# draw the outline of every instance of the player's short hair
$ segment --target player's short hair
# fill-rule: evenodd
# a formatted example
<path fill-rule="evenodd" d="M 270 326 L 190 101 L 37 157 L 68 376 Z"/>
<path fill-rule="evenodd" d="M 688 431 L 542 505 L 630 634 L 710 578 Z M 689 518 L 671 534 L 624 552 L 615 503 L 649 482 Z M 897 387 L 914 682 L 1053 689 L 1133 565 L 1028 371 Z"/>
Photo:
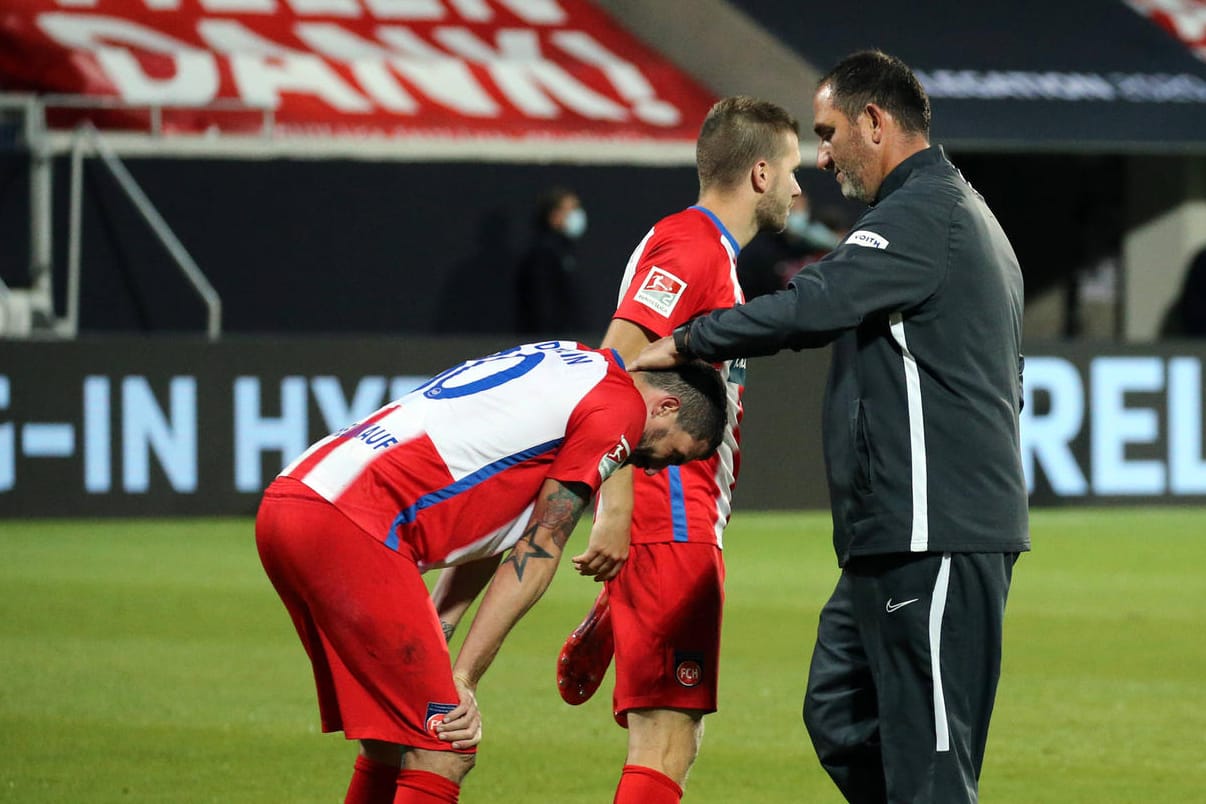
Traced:
<path fill-rule="evenodd" d="M 719 373 L 712 365 L 700 360 L 692 361 L 669 369 L 647 370 L 641 372 L 650 384 L 679 398 L 681 405 L 678 412 L 677 424 L 691 436 L 708 444 L 708 455 L 712 454 L 722 441 L 727 420 L 727 393 L 726 384 Z"/>
<path fill-rule="evenodd" d="M 873 103 L 889 112 L 905 132 L 922 135 L 928 139 L 931 125 L 931 108 L 928 96 L 920 82 L 912 71 L 901 59 L 878 50 L 866 50 L 853 53 L 843 59 L 818 81 L 818 89 L 827 84 L 832 88 L 832 104 L 851 121 L 855 121 L 867 104 Z"/>
<path fill-rule="evenodd" d="M 799 133 L 799 123 L 785 109 L 773 103 L 746 96 L 733 96 L 722 99 L 712 106 L 701 127 L 696 146 L 696 159 L 701 193 L 714 185 L 730 187 L 740 182 L 751 167 L 761 159 L 774 159 L 779 157 L 784 147 L 782 135 L 787 132 Z"/>

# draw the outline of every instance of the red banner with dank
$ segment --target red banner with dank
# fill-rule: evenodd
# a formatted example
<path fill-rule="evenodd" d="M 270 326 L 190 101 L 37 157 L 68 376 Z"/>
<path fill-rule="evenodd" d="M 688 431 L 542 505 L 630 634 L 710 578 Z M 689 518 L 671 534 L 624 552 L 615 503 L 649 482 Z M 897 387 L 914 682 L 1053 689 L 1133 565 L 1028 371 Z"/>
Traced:
<path fill-rule="evenodd" d="M 138 127 L 157 106 L 165 132 L 255 130 L 270 108 L 277 133 L 356 136 L 410 136 L 528 140 L 576 138 L 692 142 L 714 96 L 590 4 L 576 0 L 6 0 L 0 10 L 0 89 L 89 96 L 144 109 L 106 113 L 102 125 Z"/>

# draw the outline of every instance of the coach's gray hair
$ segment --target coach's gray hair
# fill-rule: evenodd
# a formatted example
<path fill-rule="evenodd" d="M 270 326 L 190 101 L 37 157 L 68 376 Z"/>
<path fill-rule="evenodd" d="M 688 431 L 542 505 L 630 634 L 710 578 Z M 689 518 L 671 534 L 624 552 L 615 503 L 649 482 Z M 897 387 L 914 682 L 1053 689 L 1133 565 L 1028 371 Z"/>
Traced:
<path fill-rule="evenodd" d="M 681 404 L 677 420 L 679 426 L 695 439 L 704 441 L 709 445 L 708 455 L 712 454 L 722 441 L 727 420 L 727 397 L 726 384 L 716 369 L 705 361 L 696 360 L 668 369 L 640 371 L 650 384 L 679 398 Z"/>

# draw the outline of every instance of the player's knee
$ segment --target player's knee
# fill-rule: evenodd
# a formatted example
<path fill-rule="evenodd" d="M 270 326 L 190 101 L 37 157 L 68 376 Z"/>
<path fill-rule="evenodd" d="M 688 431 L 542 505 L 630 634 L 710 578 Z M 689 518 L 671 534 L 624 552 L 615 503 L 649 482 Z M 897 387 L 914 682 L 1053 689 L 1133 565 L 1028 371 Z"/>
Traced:
<path fill-rule="evenodd" d="M 687 774 L 698 755 L 704 731 L 702 713 L 683 710 L 631 710 L 629 721 L 629 741 L 627 763 L 653 768 L 665 774 L 681 785 L 685 783 Z"/>
<path fill-rule="evenodd" d="M 673 738 L 666 742 L 665 758 L 670 765 L 682 767 L 684 773 L 696 759 L 701 747 L 703 735 L 703 719 L 696 719 L 689 723 L 683 724 Z"/>
<path fill-rule="evenodd" d="M 466 754 L 452 753 L 452 758 L 453 772 L 457 774 L 454 780 L 460 783 L 476 764 L 476 753 Z"/>
<path fill-rule="evenodd" d="M 460 784 L 476 764 L 476 753 L 435 752 L 439 757 L 435 771 L 457 783 Z"/>
<path fill-rule="evenodd" d="M 435 751 L 416 749 L 407 752 L 404 759 L 404 765 L 405 769 L 422 770 L 438 774 L 459 784 L 474 766 L 476 759 L 476 753 L 461 753 L 450 751 Z"/>

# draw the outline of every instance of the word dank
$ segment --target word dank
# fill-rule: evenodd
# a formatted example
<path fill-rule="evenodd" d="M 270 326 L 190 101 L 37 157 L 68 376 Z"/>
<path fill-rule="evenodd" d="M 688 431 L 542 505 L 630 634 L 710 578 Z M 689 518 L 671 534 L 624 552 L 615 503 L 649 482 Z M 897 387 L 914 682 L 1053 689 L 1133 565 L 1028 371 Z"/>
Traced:
<path fill-rule="evenodd" d="M 271 14 L 278 5 L 270 0 L 212 0 L 201 3 L 201 15 L 183 12 L 174 0 L 147 0 L 148 11 L 135 17 L 98 13 L 89 0 L 59 1 L 66 8 L 37 15 L 36 28 L 58 47 L 95 58 L 99 74 L 118 97 L 129 103 L 201 106 L 232 96 L 254 109 L 280 109 L 286 96 L 303 96 L 341 114 L 355 117 L 379 114 L 420 121 L 436 108 L 466 118 L 495 122 L 517 114 L 526 119 L 548 120 L 569 112 L 591 121 L 618 122 L 634 120 L 656 127 L 676 127 L 684 118 L 674 103 L 659 97 L 652 81 L 605 36 L 589 30 L 555 0 L 425 2 L 418 0 L 294 0 L 286 23 Z M 161 28 L 165 16 L 174 22 Z"/>

